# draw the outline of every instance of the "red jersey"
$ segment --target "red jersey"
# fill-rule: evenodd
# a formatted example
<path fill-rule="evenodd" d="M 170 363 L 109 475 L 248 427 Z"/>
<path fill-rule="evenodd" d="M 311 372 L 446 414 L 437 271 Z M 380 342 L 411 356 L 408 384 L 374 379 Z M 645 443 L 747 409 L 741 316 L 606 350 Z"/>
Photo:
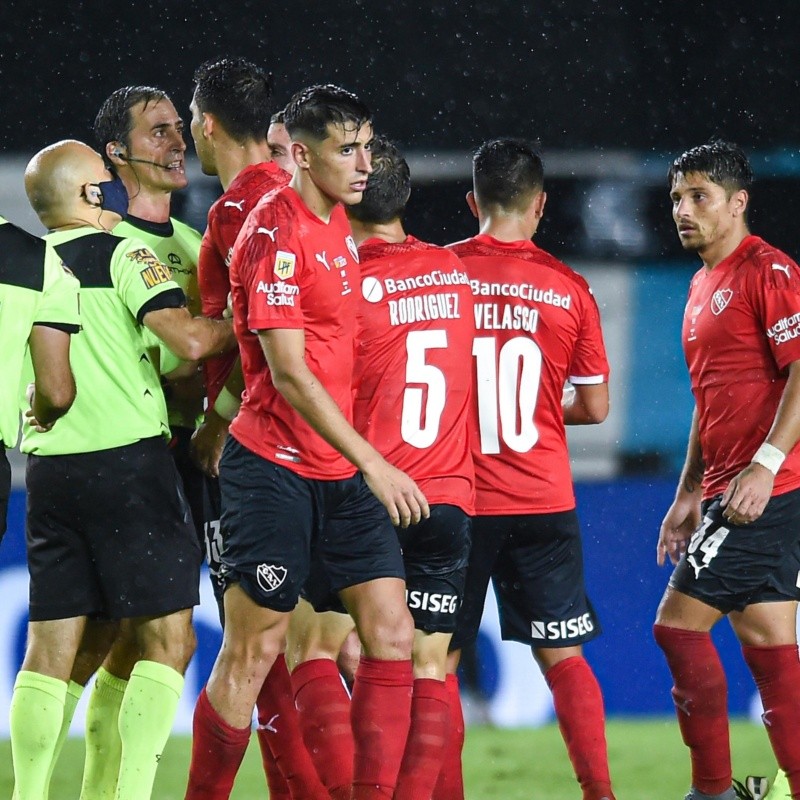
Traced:
<path fill-rule="evenodd" d="M 505 242 L 481 235 L 449 246 L 465 263 L 474 296 L 474 378 L 471 423 L 476 482 L 476 513 L 480 515 L 538 514 L 572 510 L 575 502 L 561 401 L 565 380 L 577 384 L 598 384 L 608 381 L 609 369 L 601 331 L 599 309 L 584 278 L 529 241 Z"/>
<path fill-rule="evenodd" d="M 248 449 L 307 478 L 333 480 L 353 476 L 356 468 L 311 428 L 275 388 L 256 331 L 271 329 L 302 329 L 305 334 L 305 362 L 337 404 L 348 421 L 352 423 L 352 377 L 357 301 L 354 291 L 359 285 L 358 254 L 343 207 L 336 205 L 327 224 L 314 215 L 291 186 L 264 196 L 248 217 L 236 241 L 230 267 L 235 328 L 240 350 L 245 386 L 240 412 L 231 424 L 230 433 Z"/>
<path fill-rule="evenodd" d="M 197 272 L 203 316 L 221 320 L 231 289 L 228 270 L 234 242 L 249 212 L 264 195 L 287 184 L 291 176 L 271 161 L 245 167 L 236 177 L 227 190 L 209 209 L 207 227 L 202 239 Z M 207 360 L 203 363 L 208 404 L 212 406 L 225 382 L 238 356 L 238 351 L 233 351 Z"/>
<path fill-rule="evenodd" d="M 733 253 L 710 271 L 702 267 L 692 278 L 682 328 L 683 345 L 698 413 L 700 443 L 705 466 L 702 496 L 709 498 L 724 492 L 731 479 L 747 466 L 771 429 L 786 382 L 788 365 L 800 358 L 800 271 L 793 260 L 758 237 L 748 235 Z M 788 455 L 775 479 L 773 495 L 781 494 L 800 486 L 800 448 L 795 447 Z"/>
<path fill-rule="evenodd" d="M 430 503 L 456 505 L 470 515 L 474 514 L 474 471 L 470 452 L 468 420 L 472 379 L 465 365 L 469 363 L 472 343 L 472 295 L 467 275 L 460 261 L 445 249 L 418 241 L 409 235 L 403 243 L 392 243 L 370 238 L 359 247 L 362 297 L 358 309 L 358 328 L 354 382 L 355 390 L 354 421 L 356 429 L 392 464 L 409 474 L 418 484 Z"/>

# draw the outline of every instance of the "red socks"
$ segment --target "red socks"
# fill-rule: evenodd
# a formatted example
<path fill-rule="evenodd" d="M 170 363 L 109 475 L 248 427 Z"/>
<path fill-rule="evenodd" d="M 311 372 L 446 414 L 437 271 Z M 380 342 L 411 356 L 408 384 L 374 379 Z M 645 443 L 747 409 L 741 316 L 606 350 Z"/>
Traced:
<path fill-rule="evenodd" d="M 354 747 L 351 726 L 351 703 L 334 661 L 327 659 L 314 659 L 298 665 L 291 674 L 291 681 L 303 739 L 316 769 L 318 775 L 333 800 L 351 800 L 351 788 L 353 780 Z"/>
<path fill-rule="evenodd" d="M 655 624 L 653 630 L 656 641 L 664 652 L 674 683 L 672 693 L 682 737 L 690 751 L 692 767 L 692 784 L 699 792 L 710 795 L 721 794 L 731 787 L 732 779 L 727 706 L 727 682 L 718 654 L 709 633 L 689 631 Z"/>
<path fill-rule="evenodd" d="M 445 684 L 447 696 L 449 719 L 449 733 L 443 755 L 441 768 L 436 786 L 433 795 L 433 800 L 464 800 L 464 793 L 461 758 L 465 737 L 465 728 L 457 674 L 447 674 Z"/>
<path fill-rule="evenodd" d="M 413 681 L 411 660 L 389 661 L 362 656 L 356 672 L 352 698 L 351 717 L 355 749 L 352 800 L 385 800 L 393 796 L 409 730 Z"/>
<path fill-rule="evenodd" d="M 232 789 L 233 783 L 249 742 L 251 730 L 249 726 L 240 730 L 227 724 L 211 706 L 204 687 L 199 697 L 194 711 L 192 751 L 187 791 L 185 796 L 186 800 L 227 800 Z"/>
<path fill-rule="evenodd" d="M 282 653 L 277 658 L 262 687 L 257 700 L 258 722 L 257 732 L 271 800 L 329 800 L 330 796 L 323 785 L 304 743 L 297 711 L 295 706 L 291 681 Z"/>
<path fill-rule="evenodd" d="M 561 661 L 546 672 L 545 677 L 552 693 L 555 710 L 561 732 L 576 776 L 582 788 L 584 800 L 613 799 L 610 780 L 605 735 L 603 701 L 599 685 L 589 665 L 582 656 L 574 656 Z"/>
<path fill-rule="evenodd" d="M 798 719 L 800 715 L 800 661 L 796 644 L 782 646 L 760 647 L 742 646 L 743 655 L 752 673 L 761 696 L 764 709 L 762 717 L 779 766 L 786 773 L 793 796 L 800 797 L 800 739 L 798 735 Z"/>
<path fill-rule="evenodd" d="M 411 710 L 411 724 L 394 796 L 395 800 L 418 800 L 431 798 L 441 769 L 444 752 L 449 736 L 449 708 L 445 682 L 433 679 L 415 679 L 414 683 Z"/>

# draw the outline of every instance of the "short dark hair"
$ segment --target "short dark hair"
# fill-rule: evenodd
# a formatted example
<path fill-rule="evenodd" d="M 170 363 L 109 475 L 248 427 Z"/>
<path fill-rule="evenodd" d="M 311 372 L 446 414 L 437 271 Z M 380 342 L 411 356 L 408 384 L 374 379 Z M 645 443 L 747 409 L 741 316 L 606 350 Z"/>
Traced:
<path fill-rule="evenodd" d="M 214 115 L 233 139 L 240 143 L 251 139 L 262 140 L 270 122 L 272 89 L 272 75 L 248 60 L 238 57 L 206 61 L 196 69 L 193 78 L 195 84 L 194 99 L 200 111 Z"/>
<path fill-rule="evenodd" d="M 709 180 L 725 189 L 729 198 L 734 191 L 751 189 L 754 178 L 753 171 L 745 153 L 737 144 L 719 139 L 712 139 L 708 143 L 694 147 L 686 151 L 674 160 L 668 172 L 668 181 L 670 190 L 678 173 L 685 175 L 691 173 L 698 173 L 706 176 Z"/>
<path fill-rule="evenodd" d="M 353 127 L 356 131 L 372 121 L 371 110 L 354 94 L 333 84 L 310 86 L 294 94 L 285 109 L 284 123 L 291 138 L 294 139 L 306 134 L 319 141 L 324 140 L 328 135 L 327 125 L 331 124 L 345 128 Z"/>
<path fill-rule="evenodd" d="M 134 125 L 134 121 L 130 112 L 133 107 L 140 103 L 144 103 L 145 108 L 148 104 L 171 99 L 164 91 L 153 87 L 145 86 L 125 86 L 116 90 L 105 100 L 97 114 L 93 127 L 94 133 L 104 159 L 106 159 L 105 149 L 107 144 L 115 141 L 120 142 L 127 147 L 130 145 L 129 137 Z"/>
<path fill-rule="evenodd" d="M 276 112 L 271 116 L 270 121 L 270 125 L 277 124 L 281 124 L 285 125 L 285 108 Z"/>
<path fill-rule="evenodd" d="M 507 210 L 523 210 L 534 194 L 542 191 L 544 183 L 544 172 L 542 160 L 536 143 L 520 138 L 497 138 L 486 142 L 479 146 L 473 156 L 473 177 L 474 189 L 478 202 L 483 206 L 498 206 Z"/>
<path fill-rule="evenodd" d="M 348 215 L 364 223 L 387 223 L 402 217 L 411 192 L 411 184 L 410 171 L 407 163 L 393 143 L 384 137 L 376 136 L 372 142 L 371 150 L 373 172 L 368 176 L 367 186 L 360 202 L 347 208 Z"/>

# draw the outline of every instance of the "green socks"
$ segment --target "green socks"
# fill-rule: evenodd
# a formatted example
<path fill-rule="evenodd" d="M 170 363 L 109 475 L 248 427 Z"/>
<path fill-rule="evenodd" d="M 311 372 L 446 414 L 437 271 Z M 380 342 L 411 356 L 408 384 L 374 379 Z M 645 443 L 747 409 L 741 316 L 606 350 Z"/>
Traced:
<path fill-rule="evenodd" d="M 12 755 L 15 779 L 14 797 L 18 800 L 41 800 L 47 796 L 48 784 L 65 714 L 65 704 L 68 686 L 66 682 L 30 671 L 20 671 L 16 677 L 10 710 L 10 720 Z"/>
<path fill-rule="evenodd" d="M 70 681 L 67 688 L 62 724 L 56 744 L 47 778 L 46 788 L 49 792 L 51 778 L 61 753 L 66 738 L 67 738 L 76 707 L 82 695 L 84 687 L 74 681 Z M 44 798 L 47 800 L 47 793 Z"/>
<path fill-rule="evenodd" d="M 119 730 L 119 719 L 120 709 L 128 681 L 116 677 L 101 667 L 97 673 L 93 690 L 87 707 L 85 736 L 86 750 L 83 780 L 81 789 L 80 800 L 113 800 L 116 792 L 122 748 Z"/>
<path fill-rule="evenodd" d="M 156 662 L 141 660 L 134 667 L 123 698 L 119 714 L 119 731 L 122 744 L 122 755 L 117 786 L 116 800 L 146 800 L 150 797 L 158 763 L 171 730 L 184 682 L 183 676 L 172 668 Z"/>

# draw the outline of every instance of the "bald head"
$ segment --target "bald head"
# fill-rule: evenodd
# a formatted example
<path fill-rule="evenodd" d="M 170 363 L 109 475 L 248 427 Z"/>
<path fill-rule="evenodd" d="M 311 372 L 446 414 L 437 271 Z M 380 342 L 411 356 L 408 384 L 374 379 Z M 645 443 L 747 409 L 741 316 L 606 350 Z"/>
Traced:
<path fill-rule="evenodd" d="M 105 227 L 98 224 L 99 199 L 86 189 L 87 184 L 96 184 L 110 178 L 100 155 L 87 145 L 76 140 L 64 140 L 44 148 L 31 159 L 26 168 L 24 179 L 26 192 L 32 207 L 47 228 L 54 229 L 69 225 L 83 223 L 98 227 Z"/>

